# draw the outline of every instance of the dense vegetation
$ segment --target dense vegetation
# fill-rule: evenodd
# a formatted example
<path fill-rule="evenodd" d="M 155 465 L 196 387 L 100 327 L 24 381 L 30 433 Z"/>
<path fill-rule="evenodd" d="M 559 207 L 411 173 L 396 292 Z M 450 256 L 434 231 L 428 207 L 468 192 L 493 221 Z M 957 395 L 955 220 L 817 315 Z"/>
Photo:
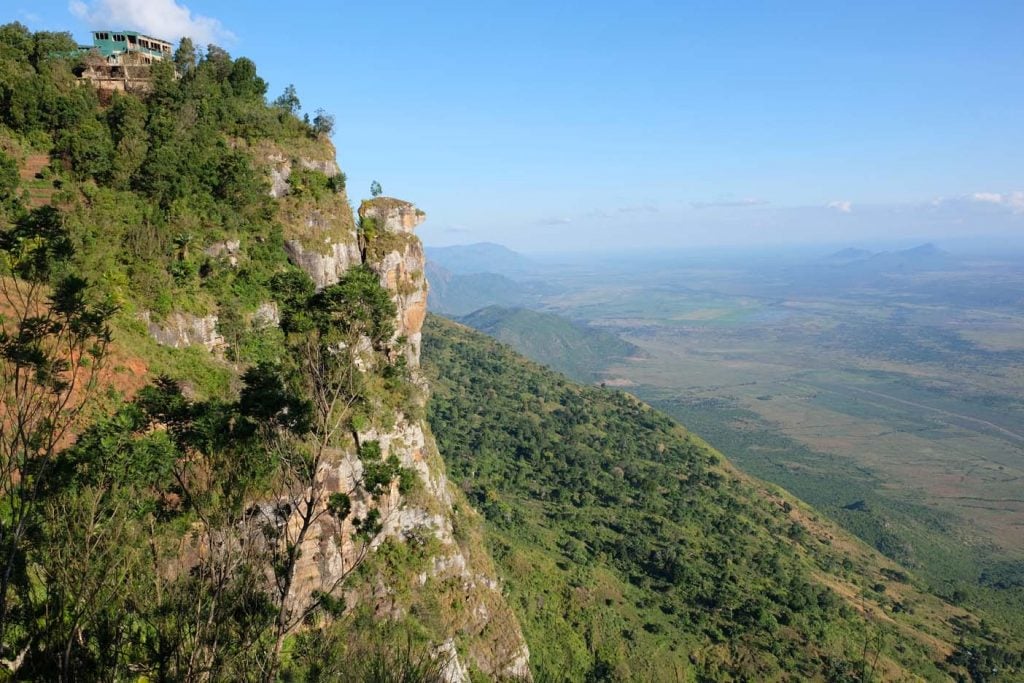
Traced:
<path fill-rule="evenodd" d="M 602 370 L 614 363 L 639 352 L 637 347 L 608 332 L 573 322 L 555 314 L 516 308 L 489 306 L 459 318 L 460 322 L 508 344 L 527 357 L 560 371 L 581 382 L 592 382 L 600 378 Z"/>
<path fill-rule="evenodd" d="M 395 487 L 404 492 L 414 485 L 408 473 L 374 441 L 360 441 L 357 431 L 392 422 L 397 411 L 414 412 L 419 403 L 394 334 L 395 305 L 374 272 L 361 265 L 318 293 L 308 275 L 287 263 L 281 226 L 253 150 L 263 144 L 330 151 L 328 114 L 300 120 L 294 90 L 272 105 L 252 62 L 211 45 L 199 58 L 185 40 L 172 63 L 154 63 L 149 94 L 101 93 L 75 78 L 74 42 L 68 34 L 32 33 L 17 23 L 0 27 L 0 591 L 0 680 L 273 680 L 335 670 L 355 649 L 361 662 L 352 675 L 369 678 L 386 662 L 409 667 L 411 680 L 438 673 L 420 650 L 395 650 L 366 629 L 353 641 L 328 625 L 346 609 L 338 589 L 363 568 L 359 562 L 306 601 L 292 591 L 309 528 L 325 516 L 350 525 L 357 560 L 382 531 L 373 501 Z M 227 340 L 221 357 L 201 349 L 158 348 L 139 319 L 159 320 L 173 311 L 218 315 L 218 331 Z M 344 450 L 357 451 L 364 467 L 353 487 L 322 500 L 321 464 Z M 343 191 L 345 178 L 301 169 L 290 179 L 294 196 L 314 200 Z M 253 311 L 272 304 L 281 324 L 255 325 Z M 371 507 L 355 515 L 355 497 Z M 155 380 L 143 387 L 147 364 Z"/>
<path fill-rule="evenodd" d="M 224 50 L 211 45 L 198 60 L 194 51 L 179 51 L 175 63 L 154 63 L 152 92 L 147 98 L 80 87 L 74 75 L 76 59 L 58 57 L 76 46 L 69 34 L 31 33 L 17 23 L 0 29 L 0 168 L 14 166 L 34 156 L 43 158 L 42 167 L 20 192 L 28 199 L 44 190 L 58 208 L 75 246 L 75 270 L 102 289 L 130 319 L 147 310 L 156 321 L 177 310 L 200 315 L 219 314 L 222 335 L 237 340 L 248 316 L 263 302 L 272 299 L 271 280 L 287 263 L 265 176 L 253 165 L 251 147 L 277 143 L 299 150 L 318 145 L 316 126 L 297 117 L 297 98 L 268 106 L 265 100 L 267 87 L 248 58 L 232 59 Z M 343 177 L 329 179 L 309 170 L 294 179 L 303 193 L 343 188 Z M 261 338 L 239 342 L 233 352 L 249 359 L 259 358 Z M 230 250 L 240 257 L 232 261 L 224 245 L 237 242 Z"/>
<path fill-rule="evenodd" d="M 580 386 L 525 360 L 495 342 L 435 316 L 428 321 L 424 351 L 431 373 L 433 392 L 429 417 L 452 476 L 487 517 L 491 550 L 502 569 L 529 640 L 537 670 L 555 680 L 677 679 L 762 680 L 777 677 L 876 680 L 892 676 L 894 663 L 932 679 L 951 674 L 955 667 L 893 621 L 906 618 L 923 630 L 907 613 L 942 607 L 934 599 L 898 597 L 910 578 L 851 545 L 844 550 L 814 532 L 796 505 L 780 493 L 768 494 L 738 476 L 717 454 L 662 415 L 624 393 Z M 892 617 L 865 621 L 856 609 L 868 602 L 880 603 Z M 1020 656 L 1002 653 L 999 665 L 1020 667 Z M 829 586 L 848 587 L 856 597 L 843 599 Z"/>

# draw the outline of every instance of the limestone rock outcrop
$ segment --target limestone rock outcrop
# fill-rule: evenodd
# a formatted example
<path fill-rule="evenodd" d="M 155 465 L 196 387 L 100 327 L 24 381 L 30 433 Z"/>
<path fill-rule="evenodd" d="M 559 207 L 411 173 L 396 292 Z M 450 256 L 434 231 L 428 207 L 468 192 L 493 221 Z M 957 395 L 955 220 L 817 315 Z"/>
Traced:
<path fill-rule="evenodd" d="M 179 312 L 173 312 L 165 319 L 158 322 L 153 320 L 150 312 L 146 311 L 141 316 L 147 327 L 149 333 L 158 343 L 175 348 L 181 348 L 197 345 L 204 346 L 208 351 L 213 351 L 223 346 L 225 342 L 224 338 L 217 330 L 218 317 L 214 315 L 200 316 Z"/>
<path fill-rule="evenodd" d="M 389 197 L 379 197 L 362 202 L 359 210 L 360 218 L 364 220 L 374 220 L 379 228 L 388 232 L 411 234 L 414 228 L 421 224 L 426 218 L 425 213 L 409 202 Z"/>
<path fill-rule="evenodd" d="M 318 289 L 336 282 L 351 267 L 362 262 L 352 211 L 343 184 L 331 193 L 296 194 L 290 181 L 297 168 L 317 172 L 331 179 L 342 174 L 333 156 L 333 148 L 325 144 L 324 155 L 319 157 L 292 155 L 275 146 L 257 151 L 262 157 L 270 183 L 269 194 L 277 200 L 277 215 L 284 229 L 285 247 L 291 262 L 309 274 Z"/>
<path fill-rule="evenodd" d="M 292 157 L 279 150 L 275 150 L 266 153 L 265 157 L 271 182 L 270 195 L 276 199 L 283 198 L 288 192 L 289 187 L 288 180 L 295 165 L 308 170 L 316 170 L 330 177 L 340 173 L 340 169 L 334 159 L 315 159 L 303 157 Z"/>
<path fill-rule="evenodd" d="M 304 246 L 301 240 L 294 239 L 285 241 L 285 248 L 290 261 L 308 274 L 318 289 L 336 283 L 348 269 L 362 262 L 358 247 L 353 237 L 353 242 L 333 242 L 325 240 L 321 249 L 312 249 Z"/>

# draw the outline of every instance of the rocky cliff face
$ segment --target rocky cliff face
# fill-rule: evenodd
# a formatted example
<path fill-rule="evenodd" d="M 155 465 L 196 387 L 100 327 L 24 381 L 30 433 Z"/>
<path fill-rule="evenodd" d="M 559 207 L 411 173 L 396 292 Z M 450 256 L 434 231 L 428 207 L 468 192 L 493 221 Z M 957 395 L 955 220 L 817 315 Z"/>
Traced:
<path fill-rule="evenodd" d="M 481 520 L 447 479 L 443 462 L 423 417 L 398 413 L 386 424 L 370 424 L 358 432 L 356 443 L 347 448 L 339 447 L 317 475 L 324 507 L 331 493 L 352 493 L 352 514 L 341 522 L 330 515 L 321 515 L 305 540 L 291 599 L 299 606 L 317 591 L 336 585 L 360 560 L 362 549 L 351 520 L 365 517 L 372 507 L 379 512 L 383 530 L 372 542 L 370 554 L 390 543 L 411 544 L 428 550 L 427 561 L 412 576 L 395 576 L 371 567 L 367 575 L 342 582 L 347 606 L 369 606 L 380 619 L 401 619 L 412 613 L 439 612 L 430 619 L 439 626 L 435 652 L 446 662 L 445 673 L 449 681 L 467 681 L 471 669 L 492 678 L 530 680 L 529 652 L 515 616 L 505 601 L 501 586 L 481 540 Z M 347 269 L 362 263 L 376 273 L 396 304 L 395 334 L 391 344 L 394 354 L 402 354 L 421 390 L 426 388 L 419 374 L 421 329 L 426 312 L 427 286 L 423 246 L 412 230 L 425 219 L 425 214 L 408 202 L 382 197 L 362 203 L 358 213 L 365 229 L 362 246 L 357 242 L 351 213 L 344 219 L 348 204 L 343 194 L 324 200 L 289 201 L 286 186 L 289 171 L 297 163 L 309 168 L 310 160 L 287 161 L 268 157 L 273 193 L 281 203 L 290 260 L 309 274 L 319 289 L 337 281 Z M 358 456 L 358 446 L 377 441 L 383 460 L 393 456 L 420 480 L 414 494 L 404 495 L 396 482 L 377 501 L 359 490 L 364 467 Z M 420 400 L 413 412 L 421 412 L 426 393 Z"/>
<path fill-rule="evenodd" d="M 217 330 L 218 317 L 215 315 L 199 316 L 178 312 L 172 312 L 165 320 L 158 322 L 153 320 L 150 312 L 144 312 L 141 317 L 150 334 L 158 343 L 175 348 L 182 348 L 188 346 L 203 346 L 209 351 L 216 351 L 222 347 L 225 341 L 223 337 Z"/>
<path fill-rule="evenodd" d="M 392 292 L 398 311 L 396 338 L 404 337 L 406 341 L 405 354 L 410 367 L 418 368 L 421 344 L 421 329 L 425 318 L 429 286 L 425 274 L 426 262 L 422 243 L 413 234 L 413 230 L 426 219 L 425 213 L 410 203 L 392 198 L 381 197 L 361 203 L 359 211 L 360 221 L 373 225 L 379 233 L 367 245 L 365 255 L 367 265 L 378 274 L 382 285 Z"/>
<path fill-rule="evenodd" d="M 403 357 L 418 397 L 413 404 L 367 423 L 332 449 L 316 474 L 315 485 L 302 500 L 318 500 L 312 527 L 302 535 L 300 557 L 285 607 L 293 614 L 302 614 L 318 592 L 343 593 L 349 611 L 368 608 L 378 619 L 401 620 L 414 616 L 421 628 L 426 620 L 436 656 L 443 661 L 448 682 L 468 681 L 473 670 L 493 679 L 530 680 L 529 652 L 516 617 L 507 604 L 482 539 L 482 520 L 447 479 L 444 464 L 422 415 L 428 389 L 420 374 L 421 329 L 425 318 L 428 287 L 423 246 L 412 230 L 425 220 L 425 213 L 406 201 L 383 197 L 363 202 L 358 212 L 363 234 L 359 235 L 342 182 L 321 186 L 326 179 L 342 177 L 329 144 L 312 144 L 298 154 L 266 142 L 251 152 L 266 173 L 289 260 L 309 275 L 318 290 L 336 283 L 351 268 L 363 265 L 376 274 L 396 305 L 395 331 L 387 352 L 392 363 Z M 145 312 L 142 319 L 157 342 L 173 347 L 200 346 L 220 355 L 226 342 L 217 329 L 218 317 L 174 312 L 158 321 Z M 363 487 L 365 464 L 359 457 L 361 447 L 372 442 L 379 444 L 381 461 L 394 457 L 419 483 L 403 494 L 397 480 L 381 495 L 372 496 Z M 206 247 L 205 255 L 236 267 L 246 259 L 244 240 L 230 239 Z M 302 520 L 281 500 L 256 502 L 271 523 L 296 527 Z M 395 544 L 414 548 L 419 560 L 414 572 L 375 561 L 375 555 L 389 556 Z M 279 325 L 278 305 L 266 301 L 247 320 L 253 330 Z M 383 529 L 368 545 L 353 523 L 375 510 Z M 351 513 L 342 519 L 326 512 L 330 497 L 338 492 L 351 498 Z M 368 341 L 360 353 L 374 353 Z M 307 187 L 321 182 L 314 192 Z"/>
<path fill-rule="evenodd" d="M 296 169 L 316 171 L 328 177 L 337 177 L 341 173 L 334 159 L 323 156 L 290 155 L 279 149 L 273 148 L 262 152 L 271 182 L 270 194 L 278 201 L 278 215 L 285 229 L 285 247 L 291 261 L 308 273 L 318 288 L 335 283 L 347 269 L 362 262 L 350 206 L 344 188 L 329 197 L 295 197 L 289 181 Z M 324 150 L 328 155 L 332 151 L 328 149 Z"/>

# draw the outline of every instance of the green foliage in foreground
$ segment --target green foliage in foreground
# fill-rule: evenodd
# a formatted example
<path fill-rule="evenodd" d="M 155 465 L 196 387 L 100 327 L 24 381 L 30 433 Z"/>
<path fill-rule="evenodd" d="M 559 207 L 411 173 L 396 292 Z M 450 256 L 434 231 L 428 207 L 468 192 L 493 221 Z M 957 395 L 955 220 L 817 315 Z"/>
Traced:
<path fill-rule="evenodd" d="M 355 445 L 354 414 L 373 415 L 382 386 L 411 386 L 407 374 L 388 360 L 394 305 L 375 276 L 360 267 L 317 294 L 308 280 L 284 306 L 287 353 L 281 363 L 262 363 L 245 370 L 238 399 L 196 401 L 186 396 L 177 382 L 164 377 L 110 414 L 101 415 L 67 447 L 62 443 L 74 427 L 66 417 L 76 370 L 68 356 L 85 359 L 84 344 L 98 344 L 91 367 L 102 360 L 106 342 L 106 311 L 94 312 L 84 303 L 84 282 L 54 286 L 46 319 L 20 312 L 17 337 L 0 330 L 3 429 L 0 450 L 0 676 L 10 674 L 19 680 L 115 680 L 139 677 L 155 680 L 277 680 L 282 670 L 311 666 L 300 650 L 282 662 L 285 643 L 303 625 L 314 625 L 322 614 L 338 613 L 346 573 L 307 601 L 297 602 L 292 592 L 304 539 L 314 520 L 324 514 L 353 523 L 359 558 L 383 530 L 377 509 L 353 517 L 352 497 L 369 502 L 390 491 L 393 483 L 406 492 L 416 478 L 392 456 L 384 460 L 376 440 L 358 444 L 365 466 L 362 479 L 345 493 L 333 493 L 321 513 L 322 488 L 314 485 L 330 452 Z M 0 256 L 17 274 L 35 274 L 23 287 L 46 282 L 37 253 L 52 253 L 62 233 L 41 236 L 26 250 L 17 229 L 0 233 Z M 383 665 L 403 662 L 411 668 L 403 680 L 429 680 L 431 659 L 414 660 L 411 650 L 381 650 L 381 641 L 371 639 L 363 646 Z M 333 635 L 314 629 L 303 633 L 302 643 L 314 650 Z M 358 352 L 357 340 L 368 338 L 377 352 Z M 6 278 L 0 284 L 6 303 L 14 305 Z M 74 328 L 84 341 L 68 338 L 66 327 Z M 376 669 L 367 669 L 359 678 L 373 681 Z"/>
<path fill-rule="evenodd" d="M 10 207 L 14 222 L 0 227 L 0 292 L 5 308 L 2 329 L 0 469 L 0 678 L 12 673 L 19 680 L 107 680 L 141 676 L 156 680 L 272 680 L 308 665 L 301 650 L 290 654 L 284 672 L 278 667 L 285 638 L 299 624 L 337 607 L 337 598 L 326 592 L 302 610 L 289 602 L 289 586 L 296 569 L 301 538 L 280 524 L 281 510 L 316 510 L 316 501 L 302 498 L 326 449 L 349 445 L 355 422 L 393 420 L 398 406 L 413 402 L 415 391 L 398 350 L 390 347 L 396 308 L 375 274 L 365 268 L 353 268 L 337 283 L 317 293 L 306 275 L 293 269 L 282 272 L 271 282 L 283 316 L 278 361 L 257 363 L 242 374 L 240 396 L 193 401 L 169 378 L 143 390 L 133 403 L 90 404 L 91 427 L 79 420 L 106 355 L 111 307 L 77 272 L 79 260 L 62 211 L 47 205 L 28 211 L 17 200 Z M 357 644 L 369 658 L 357 678 L 372 681 L 387 666 L 403 671 L 402 680 L 436 680 L 428 648 L 400 649 L 369 632 L 360 632 Z M 366 465 L 360 498 L 379 496 L 395 481 L 404 493 L 416 479 L 371 441 L 360 448 Z M 382 529 L 375 511 L 354 519 L 349 494 L 332 495 L 327 513 L 358 528 L 355 542 L 368 545 Z M 204 353 L 193 349 L 194 366 L 180 352 L 167 363 L 181 382 L 210 385 Z M 302 642 L 314 649 L 322 637 L 336 639 L 336 630 L 304 632 Z M 359 369 L 354 358 L 362 338 L 371 342 Z M 260 500 L 277 500 L 279 505 L 252 505 Z M 205 394 L 232 394 L 228 386 Z"/>
<path fill-rule="evenodd" d="M 484 336 L 433 316 L 426 326 L 424 353 L 434 392 L 429 417 L 452 477 L 486 516 L 490 545 L 522 622 L 537 670 L 555 680 L 745 680 L 792 679 L 873 680 L 879 652 L 912 672 L 937 680 L 949 675 L 919 644 L 875 623 L 866 624 L 847 603 L 813 577 L 827 572 L 853 580 L 862 567 L 811 537 L 788 516 L 786 508 L 769 501 L 722 464 L 716 454 L 669 419 L 624 393 L 580 386 L 531 363 Z"/>

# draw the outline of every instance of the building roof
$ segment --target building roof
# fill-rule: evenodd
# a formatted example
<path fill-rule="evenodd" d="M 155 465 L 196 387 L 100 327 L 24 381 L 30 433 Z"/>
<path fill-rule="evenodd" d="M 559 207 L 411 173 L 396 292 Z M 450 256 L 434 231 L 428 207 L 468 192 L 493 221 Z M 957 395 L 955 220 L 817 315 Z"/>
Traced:
<path fill-rule="evenodd" d="M 151 56 L 161 58 L 169 56 L 172 46 L 171 42 L 134 31 L 101 29 L 92 31 L 93 39 L 92 47 L 99 50 L 103 56 L 108 58 L 126 52 L 141 52 Z"/>
<path fill-rule="evenodd" d="M 92 31 L 93 36 L 99 33 L 103 33 L 116 34 L 144 38 L 155 41 L 168 44 L 168 45 L 172 44 L 171 42 L 163 39 L 141 33 L 136 31 L 124 30 L 101 29 Z"/>

